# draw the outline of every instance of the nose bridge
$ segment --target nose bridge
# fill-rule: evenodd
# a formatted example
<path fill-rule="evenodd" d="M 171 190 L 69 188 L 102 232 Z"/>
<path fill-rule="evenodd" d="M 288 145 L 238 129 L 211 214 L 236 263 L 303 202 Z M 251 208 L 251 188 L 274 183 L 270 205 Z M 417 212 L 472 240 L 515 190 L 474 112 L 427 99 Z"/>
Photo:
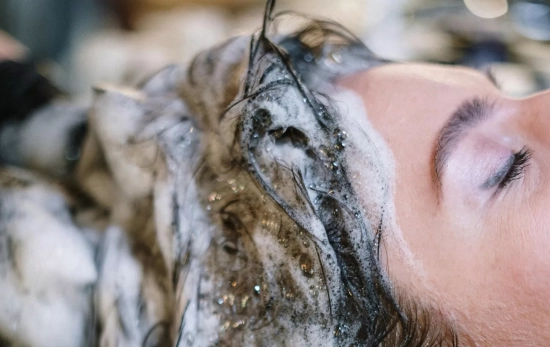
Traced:
<path fill-rule="evenodd" d="M 550 144 L 550 90 L 546 90 L 518 100 L 520 104 L 518 117 L 519 124 L 523 131 L 527 131 L 529 135 L 534 136 L 540 141 Z"/>
<path fill-rule="evenodd" d="M 532 112 L 534 111 L 543 115 L 547 114 L 550 110 L 550 90 L 545 90 L 522 99 L 522 108 L 528 108 Z"/>

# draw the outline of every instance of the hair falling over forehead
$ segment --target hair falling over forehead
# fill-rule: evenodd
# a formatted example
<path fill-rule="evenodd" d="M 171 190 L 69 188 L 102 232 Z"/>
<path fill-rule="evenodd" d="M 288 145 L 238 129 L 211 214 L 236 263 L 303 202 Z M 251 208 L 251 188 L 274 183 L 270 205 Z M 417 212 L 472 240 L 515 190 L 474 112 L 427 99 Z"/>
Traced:
<path fill-rule="evenodd" d="M 195 303 L 187 300 L 179 329 L 179 346 L 203 341 L 223 346 L 246 345 L 317 345 L 396 346 L 457 345 L 456 335 L 448 325 L 404 296 L 396 296 L 380 267 L 379 248 L 384 229 L 381 221 L 378 228 L 372 228 L 352 186 L 348 169 L 346 148 L 354 145 L 354 139 L 348 137 L 343 121 L 322 89 L 341 76 L 385 63 L 370 52 L 361 41 L 337 24 L 290 13 L 272 14 L 276 2 L 268 0 L 262 30 L 252 36 L 247 51 L 238 38 L 199 55 L 190 66 L 182 93 L 201 130 L 204 151 L 195 174 L 200 199 L 212 226 L 208 230 L 212 240 L 205 253 L 195 256 L 203 262 Z M 189 277 L 192 252 L 188 251 L 176 272 L 179 279 Z M 285 20 L 295 27 L 288 33 L 284 32 Z M 210 323 L 214 332 L 207 330 Z"/>

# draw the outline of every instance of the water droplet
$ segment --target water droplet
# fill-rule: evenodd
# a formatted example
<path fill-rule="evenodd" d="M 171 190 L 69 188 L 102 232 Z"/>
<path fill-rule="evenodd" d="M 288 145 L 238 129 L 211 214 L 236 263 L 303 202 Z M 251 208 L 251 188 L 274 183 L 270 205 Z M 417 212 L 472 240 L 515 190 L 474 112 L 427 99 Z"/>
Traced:
<path fill-rule="evenodd" d="M 221 305 L 224 303 L 224 299 L 220 297 L 217 301 L 218 304 Z"/>
<path fill-rule="evenodd" d="M 257 293 L 261 292 L 260 291 L 260 286 L 259 285 L 255 285 L 254 287 L 254 291 Z"/>
<path fill-rule="evenodd" d="M 231 324 L 229 321 L 226 321 L 220 328 L 221 331 L 223 332 L 228 330 Z"/>
<path fill-rule="evenodd" d="M 228 303 L 230 306 L 234 306 L 235 302 L 235 295 L 231 294 L 229 294 L 228 296 L 227 294 L 227 299 Z"/>
<path fill-rule="evenodd" d="M 250 296 L 246 295 L 242 298 L 241 303 L 241 307 L 244 308 L 245 308 L 248 302 L 249 298 L 249 297 Z"/>
<path fill-rule="evenodd" d="M 330 53 L 330 58 L 336 63 L 340 64 L 342 61 L 342 56 L 340 52 L 336 51 Z"/>
<path fill-rule="evenodd" d="M 79 159 L 81 154 L 80 148 L 76 147 L 71 147 L 65 151 L 65 159 L 69 161 L 75 161 Z"/>
<path fill-rule="evenodd" d="M 184 335 L 184 339 L 187 343 L 187 346 L 189 346 L 193 345 L 194 341 L 194 336 L 189 332 L 188 332 Z"/>
<path fill-rule="evenodd" d="M 334 335 L 336 336 L 340 336 L 342 334 L 342 330 L 341 326 L 337 326 L 334 331 Z"/>
<path fill-rule="evenodd" d="M 245 320 L 242 319 L 237 321 L 232 324 L 232 328 L 236 329 L 244 327 L 245 323 Z"/>
<path fill-rule="evenodd" d="M 312 296 L 316 297 L 318 293 L 315 287 L 313 286 L 311 286 L 310 289 L 310 291 L 309 291 Z"/>
<path fill-rule="evenodd" d="M 299 261 L 300 263 L 300 268 L 302 272 L 306 277 L 311 278 L 313 275 L 313 265 L 311 259 L 308 254 L 305 253 L 301 254 Z"/>

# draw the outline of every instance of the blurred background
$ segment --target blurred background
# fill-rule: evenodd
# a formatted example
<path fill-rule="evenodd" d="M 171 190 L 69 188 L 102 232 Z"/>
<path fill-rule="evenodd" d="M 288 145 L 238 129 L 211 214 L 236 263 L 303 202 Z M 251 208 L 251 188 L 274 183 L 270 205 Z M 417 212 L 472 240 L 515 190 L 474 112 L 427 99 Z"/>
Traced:
<path fill-rule="evenodd" d="M 249 34 L 260 27 L 265 0 L 0 0 L 0 48 L 0 58 L 5 55 L 33 62 L 39 67 L 40 71 L 78 99 L 85 100 L 91 97 L 90 86 L 100 82 L 110 82 L 120 84 L 135 84 L 166 64 L 187 62 L 199 51 L 235 35 Z M 277 11 L 289 9 L 313 15 L 331 18 L 343 24 L 365 41 L 374 52 L 384 57 L 399 60 L 418 60 L 448 64 L 463 64 L 482 69 L 490 68 L 504 91 L 515 96 L 521 96 L 550 86 L 550 2 L 545 0 L 278 0 Z"/>

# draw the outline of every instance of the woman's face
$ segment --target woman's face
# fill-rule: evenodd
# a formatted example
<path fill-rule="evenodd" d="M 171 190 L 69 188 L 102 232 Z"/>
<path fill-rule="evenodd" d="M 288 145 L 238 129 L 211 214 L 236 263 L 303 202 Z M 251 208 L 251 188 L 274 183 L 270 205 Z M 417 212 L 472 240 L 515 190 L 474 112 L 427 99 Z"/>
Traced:
<path fill-rule="evenodd" d="M 550 192 L 550 92 L 544 92 L 522 99 L 511 99 L 502 94 L 486 75 L 467 68 L 414 64 L 395 64 L 380 67 L 345 78 L 339 84 L 358 93 L 363 100 L 369 119 L 391 148 L 396 163 L 395 206 L 398 229 L 384 236 L 384 262 L 391 279 L 400 291 L 431 304 L 461 326 L 479 343 L 489 345 L 546 345 L 550 338 Z"/>

